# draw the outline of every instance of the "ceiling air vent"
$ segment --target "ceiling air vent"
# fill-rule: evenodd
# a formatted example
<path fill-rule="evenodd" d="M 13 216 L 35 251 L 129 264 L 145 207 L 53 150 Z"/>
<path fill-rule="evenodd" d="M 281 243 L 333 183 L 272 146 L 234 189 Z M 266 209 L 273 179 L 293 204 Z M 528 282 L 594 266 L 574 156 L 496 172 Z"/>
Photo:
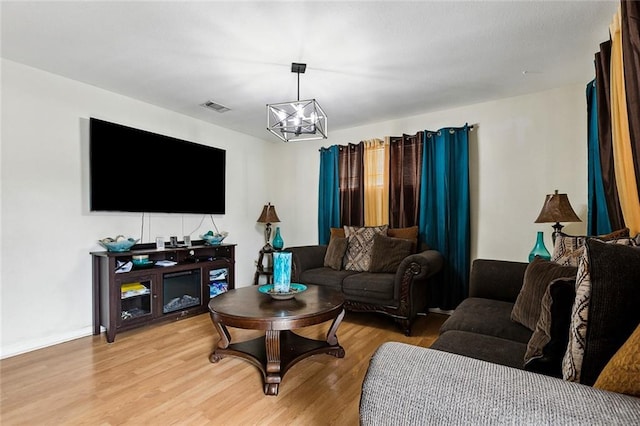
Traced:
<path fill-rule="evenodd" d="M 201 106 L 215 111 L 219 113 L 223 113 L 231 110 L 229 108 L 222 105 L 209 100 L 202 104 L 201 105 Z"/>

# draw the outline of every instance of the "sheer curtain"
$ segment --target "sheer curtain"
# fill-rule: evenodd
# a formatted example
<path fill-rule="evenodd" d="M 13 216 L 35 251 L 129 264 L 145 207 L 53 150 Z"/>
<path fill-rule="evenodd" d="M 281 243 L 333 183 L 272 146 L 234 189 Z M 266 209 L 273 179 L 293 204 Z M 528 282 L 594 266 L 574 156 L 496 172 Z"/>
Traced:
<path fill-rule="evenodd" d="M 414 135 L 404 135 L 400 137 L 390 137 L 390 180 L 389 225 L 393 228 L 408 227 L 418 225 L 420 186 L 420 178 L 422 166 L 424 132 L 419 132 Z"/>
<path fill-rule="evenodd" d="M 364 226 L 377 226 L 389 223 L 389 143 L 380 139 L 364 140 Z"/>
<path fill-rule="evenodd" d="M 362 226 L 364 223 L 364 187 L 363 142 L 356 144 L 349 144 L 346 146 L 339 146 L 339 174 L 340 196 L 340 222 L 342 226 Z"/>
<path fill-rule="evenodd" d="M 420 218 L 419 222 L 420 240 L 441 253 L 445 260 L 442 271 L 434 277 L 431 287 L 430 307 L 436 307 L 446 310 L 454 309 L 468 294 L 468 288 L 470 261 L 470 216 L 468 126 L 460 128 L 444 128 L 434 132 L 425 130 L 420 195 Z"/>

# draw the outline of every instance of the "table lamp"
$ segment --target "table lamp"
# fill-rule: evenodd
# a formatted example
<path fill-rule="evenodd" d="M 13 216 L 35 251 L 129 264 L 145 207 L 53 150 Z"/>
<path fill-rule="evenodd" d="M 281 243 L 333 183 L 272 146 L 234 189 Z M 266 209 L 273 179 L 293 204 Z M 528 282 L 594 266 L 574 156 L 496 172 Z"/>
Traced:
<path fill-rule="evenodd" d="M 553 194 L 546 195 L 545 201 L 538 217 L 535 221 L 535 223 L 555 223 L 552 227 L 554 228 L 554 232 L 552 235 L 553 242 L 555 243 L 556 235 L 561 232 L 563 226 L 559 222 L 581 222 L 581 220 L 576 214 L 570 204 L 567 194 L 559 194 L 557 189 Z"/>
<path fill-rule="evenodd" d="M 274 206 L 269 203 L 266 205 L 264 205 L 263 209 L 257 221 L 259 223 L 266 223 L 265 232 L 265 245 L 262 249 L 266 251 L 274 250 L 270 243 L 271 233 L 271 223 L 276 223 L 280 221 L 275 210 L 275 206 Z"/>

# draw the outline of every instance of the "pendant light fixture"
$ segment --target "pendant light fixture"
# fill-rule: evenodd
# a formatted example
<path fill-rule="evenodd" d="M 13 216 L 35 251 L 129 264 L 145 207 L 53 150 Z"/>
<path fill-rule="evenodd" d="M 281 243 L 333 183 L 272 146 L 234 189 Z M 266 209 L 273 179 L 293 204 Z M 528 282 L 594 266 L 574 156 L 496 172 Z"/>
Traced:
<path fill-rule="evenodd" d="M 294 141 L 323 139 L 327 139 L 327 116 L 315 99 L 300 100 L 300 74 L 304 73 L 306 69 L 306 64 L 300 63 L 292 63 L 291 72 L 298 74 L 298 95 L 296 101 L 286 102 L 267 105 L 267 129 L 272 133 L 285 142 Z"/>

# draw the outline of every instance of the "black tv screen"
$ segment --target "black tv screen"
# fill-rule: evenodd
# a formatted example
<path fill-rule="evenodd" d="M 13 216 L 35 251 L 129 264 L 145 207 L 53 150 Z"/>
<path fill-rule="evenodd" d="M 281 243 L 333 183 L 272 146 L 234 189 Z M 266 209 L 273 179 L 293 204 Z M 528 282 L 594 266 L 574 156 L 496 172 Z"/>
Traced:
<path fill-rule="evenodd" d="M 225 150 L 170 137 L 109 122 L 90 117 L 90 211 L 145 212 L 219 214 L 225 214 L 225 176 L 226 154 Z"/>

